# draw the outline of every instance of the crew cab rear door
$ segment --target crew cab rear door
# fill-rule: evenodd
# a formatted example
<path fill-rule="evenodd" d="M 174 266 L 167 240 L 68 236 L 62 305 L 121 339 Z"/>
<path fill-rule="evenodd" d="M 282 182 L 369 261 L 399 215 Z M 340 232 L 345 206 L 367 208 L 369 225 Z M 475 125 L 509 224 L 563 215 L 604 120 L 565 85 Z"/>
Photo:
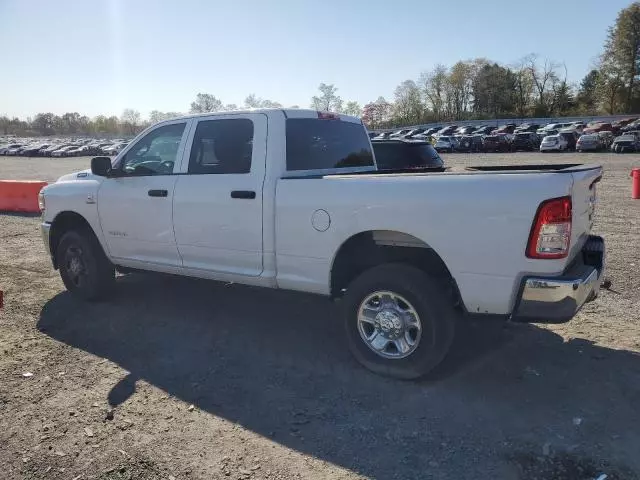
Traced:
<path fill-rule="evenodd" d="M 173 205 L 173 223 L 177 246 L 185 269 L 249 276 L 259 276 L 263 269 L 263 220 L 262 216 L 267 134 L 267 115 L 259 113 L 216 115 L 196 118 L 187 142 L 187 149 L 181 172 L 176 183 Z"/>

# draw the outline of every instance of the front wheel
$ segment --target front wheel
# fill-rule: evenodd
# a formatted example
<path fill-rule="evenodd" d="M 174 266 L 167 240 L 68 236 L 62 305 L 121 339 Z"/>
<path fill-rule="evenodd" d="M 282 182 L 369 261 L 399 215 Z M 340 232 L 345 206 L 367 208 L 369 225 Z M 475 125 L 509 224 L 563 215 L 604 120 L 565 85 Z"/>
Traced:
<path fill-rule="evenodd" d="M 93 232 L 85 229 L 69 231 L 62 236 L 56 252 L 57 262 L 62 280 L 68 291 L 86 300 L 98 300 L 106 297 L 112 291 L 115 281 L 115 272 L 114 267 L 106 256 Z"/>
<path fill-rule="evenodd" d="M 417 268 L 402 264 L 384 264 L 365 271 L 348 286 L 344 299 L 344 319 L 349 347 L 355 358 L 365 367 L 376 373 L 400 379 L 414 379 L 426 375 L 443 360 L 451 345 L 454 335 L 457 314 L 444 289 L 439 286 L 436 280 Z"/>

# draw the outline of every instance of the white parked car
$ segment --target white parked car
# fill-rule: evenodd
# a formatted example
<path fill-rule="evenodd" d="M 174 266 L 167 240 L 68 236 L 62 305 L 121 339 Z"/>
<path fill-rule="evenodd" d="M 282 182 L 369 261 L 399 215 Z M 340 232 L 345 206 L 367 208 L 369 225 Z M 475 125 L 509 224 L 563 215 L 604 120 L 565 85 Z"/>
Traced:
<path fill-rule="evenodd" d="M 140 269 L 273 288 L 299 290 L 341 300 L 349 346 L 355 357 L 373 371 L 401 378 L 416 378 L 430 371 L 443 359 L 452 342 L 456 322 L 468 313 L 497 315 L 522 321 L 568 321 L 584 303 L 596 297 L 604 269 L 604 240 L 590 234 L 601 166 L 484 166 L 440 173 L 378 171 L 367 131 L 358 118 L 298 109 L 203 114 L 165 121 L 144 130 L 115 159 L 94 157 L 90 170 L 66 175 L 43 189 L 39 197 L 45 245 L 69 292 L 89 300 L 108 296 L 116 285 L 115 270 Z"/>
<path fill-rule="evenodd" d="M 544 137 L 541 143 L 539 148 L 541 152 L 558 151 L 558 152 L 567 150 L 569 146 L 568 142 L 562 135 L 557 134 L 553 135 L 549 135 Z"/>
<path fill-rule="evenodd" d="M 452 136 L 441 136 L 437 138 L 434 147 L 438 152 L 446 152 L 453 153 L 455 150 L 458 143 L 457 139 Z"/>

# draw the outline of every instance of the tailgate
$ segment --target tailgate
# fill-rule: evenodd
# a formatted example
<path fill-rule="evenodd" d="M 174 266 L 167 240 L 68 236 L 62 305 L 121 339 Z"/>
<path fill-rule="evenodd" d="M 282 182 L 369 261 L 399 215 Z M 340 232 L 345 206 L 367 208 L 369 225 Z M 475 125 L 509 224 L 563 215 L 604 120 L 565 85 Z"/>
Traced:
<path fill-rule="evenodd" d="M 569 259 L 573 259 L 576 254 L 581 250 L 587 239 L 593 225 L 593 221 L 596 201 L 596 188 L 597 182 L 601 179 L 603 170 L 601 166 L 593 166 L 593 167 L 572 172 L 573 179 L 572 196 L 572 219 L 571 250 L 569 255 Z"/>

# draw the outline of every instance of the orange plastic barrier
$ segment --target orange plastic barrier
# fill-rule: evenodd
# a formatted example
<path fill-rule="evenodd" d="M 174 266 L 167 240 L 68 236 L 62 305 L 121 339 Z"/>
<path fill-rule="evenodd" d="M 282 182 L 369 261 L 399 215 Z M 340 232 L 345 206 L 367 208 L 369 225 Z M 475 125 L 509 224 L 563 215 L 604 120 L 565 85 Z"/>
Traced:
<path fill-rule="evenodd" d="M 39 213 L 38 196 L 41 189 L 48 184 L 47 182 L 39 181 L 0 180 L 0 211 L 22 212 L 31 213 Z"/>

